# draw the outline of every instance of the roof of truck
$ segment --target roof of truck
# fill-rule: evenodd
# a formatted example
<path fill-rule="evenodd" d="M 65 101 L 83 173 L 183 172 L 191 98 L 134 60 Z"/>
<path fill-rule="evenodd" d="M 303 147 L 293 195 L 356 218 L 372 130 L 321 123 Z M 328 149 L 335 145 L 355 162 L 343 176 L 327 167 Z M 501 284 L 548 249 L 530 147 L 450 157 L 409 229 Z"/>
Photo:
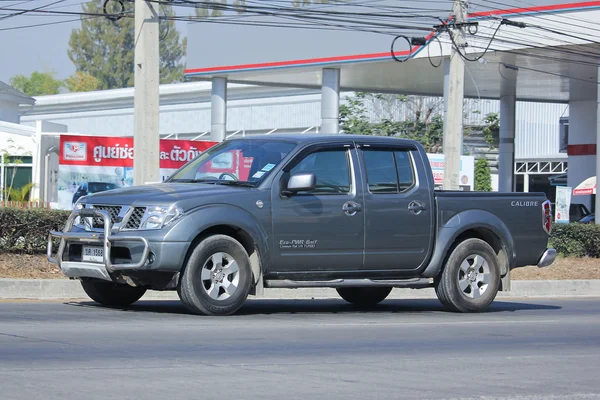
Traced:
<path fill-rule="evenodd" d="M 254 139 L 272 139 L 287 140 L 302 143 L 339 142 L 358 141 L 367 142 L 390 142 L 407 144 L 414 144 L 418 142 L 409 139 L 386 136 L 364 135 L 338 134 L 281 134 L 259 135 L 251 135 L 241 139 L 251 140 Z"/>

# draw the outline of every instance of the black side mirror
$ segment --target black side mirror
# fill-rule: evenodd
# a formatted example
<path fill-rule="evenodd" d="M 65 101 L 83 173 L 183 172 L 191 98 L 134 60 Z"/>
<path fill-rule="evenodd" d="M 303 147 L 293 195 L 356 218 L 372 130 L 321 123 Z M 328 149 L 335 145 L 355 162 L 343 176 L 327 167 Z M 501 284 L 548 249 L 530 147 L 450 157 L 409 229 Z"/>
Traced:
<path fill-rule="evenodd" d="M 298 174 L 291 176 L 287 184 L 287 187 L 281 192 L 285 195 L 291 195 L 298 192 L 303 191 L 309 191 L 315 189 L 316 185 L 316 176 L 310 172 L 306 174 Z"/>

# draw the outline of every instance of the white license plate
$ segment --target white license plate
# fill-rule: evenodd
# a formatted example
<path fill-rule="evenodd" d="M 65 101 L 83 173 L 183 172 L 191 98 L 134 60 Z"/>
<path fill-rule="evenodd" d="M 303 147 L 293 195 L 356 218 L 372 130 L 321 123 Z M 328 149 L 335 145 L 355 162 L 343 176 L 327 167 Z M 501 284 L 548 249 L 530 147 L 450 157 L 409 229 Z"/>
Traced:
<path fill-rule="evenodd" d="M 97 262 L 101 263 L 104 261 L 103 252 L 103 247 L 88 247 L 84 246 L 83 248 L 82 255 L 82 261 L 86 261 Z"/>

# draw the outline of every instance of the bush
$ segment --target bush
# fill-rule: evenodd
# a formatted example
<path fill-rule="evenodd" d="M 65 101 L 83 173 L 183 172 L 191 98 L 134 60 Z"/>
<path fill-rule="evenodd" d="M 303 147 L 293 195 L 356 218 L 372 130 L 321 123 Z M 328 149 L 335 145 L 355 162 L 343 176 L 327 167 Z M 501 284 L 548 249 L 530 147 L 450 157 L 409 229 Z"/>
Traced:
<path fill-rule="evenodd" d="M 554 247 L 558 253 L 566 257 L 585 257 L 600 258 L 600 226 L 593 224 L 588 224 L 570 223 L 568 224 L 553 224 L 552 231 L 550 237 L 550 246 Z"/>
<path fill-rule="evenodd" d="M 490 168 L 487 161 L 483 156 L 477 160 L 475 167 L 474 190 L 477 191 L 483 191 L 487 192 L 492 191 L 491 176 Z"/>
<path fill-rule="evenodd" d="M 6 207 L 0 207 L 0 253 L 23 253 L 30 254 L 46 252 L 48 235 L 50 230 L 62 230 L 71 211 L 39 209 L 26 209 Z"/>

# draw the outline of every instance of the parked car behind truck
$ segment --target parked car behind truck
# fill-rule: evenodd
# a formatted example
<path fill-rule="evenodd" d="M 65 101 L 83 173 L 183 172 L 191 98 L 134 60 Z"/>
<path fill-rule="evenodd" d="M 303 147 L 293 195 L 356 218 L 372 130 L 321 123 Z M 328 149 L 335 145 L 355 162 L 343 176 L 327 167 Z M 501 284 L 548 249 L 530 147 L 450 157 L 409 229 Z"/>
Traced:
<path fill-rule="evenodd" d="M 67 277 L 80 279 L 85 292 L 95 301 L 105 305 L 125 306 L 139 300 L 147 290 L 177 290 L 183 304 L 194 314 L 225 315 L 237 312 L 249 295 L 260 295 L 265 288 L 333 287 L 345 301 L 358 305 L 374 305 L 384 300 L 393 288 L 415 288 L 434 287 L 439 300 L 450 310 L 465 312 L 484 311 L 500 291 L 510 291 L 510 270 L 528 265 L 547 266 L 554 261 L 556 250 L 547 247 L 551 224 L 551 206 L 543 193 L 490 193 L 435 191 L 432 174 L 424 148 L 415 141 L 371 136 L 272 135 L 229 140 L 216 145 L 174 173 L 166 182 L 120 189 L 86 196 L 78 201 L 62 232 L 50 232 L 48 259 L 58 264 Z M 227 170 L 227 160 L 244 159 L 235 170 Z M 51 238 L 61 239 L 56 255 Z"/>

